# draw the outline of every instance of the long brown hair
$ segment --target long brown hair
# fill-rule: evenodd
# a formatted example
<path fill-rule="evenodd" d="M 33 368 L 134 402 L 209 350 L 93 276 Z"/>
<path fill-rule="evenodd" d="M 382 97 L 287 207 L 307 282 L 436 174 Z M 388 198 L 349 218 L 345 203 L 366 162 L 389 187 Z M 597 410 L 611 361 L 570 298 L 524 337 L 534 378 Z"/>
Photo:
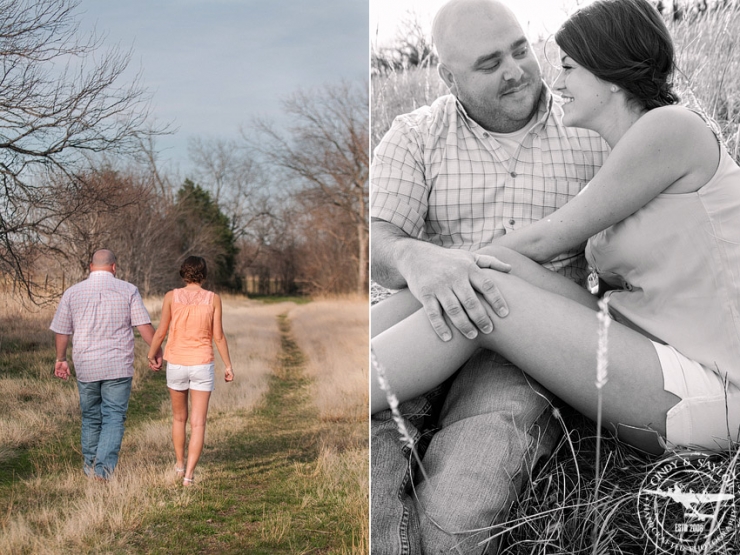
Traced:
<path fill-rule="evenodd" d="M 649 109 L 677 103 L 679 99 L 672 89 L 672 77 L 675 66 L 673 41 L 660 13 L 646 0 L 597 0 L 574 13 L 555 34 L 555 40 L 565 54 L 600 79 L 618 86 L 627 93 L 629 99 L 645 109 Z"/>

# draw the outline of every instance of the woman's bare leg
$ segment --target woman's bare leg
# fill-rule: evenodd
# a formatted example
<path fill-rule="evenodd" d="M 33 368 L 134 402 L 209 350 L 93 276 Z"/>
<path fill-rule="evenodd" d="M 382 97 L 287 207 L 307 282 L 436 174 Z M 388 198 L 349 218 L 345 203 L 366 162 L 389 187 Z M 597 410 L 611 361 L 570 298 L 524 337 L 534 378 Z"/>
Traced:
<path fill-rule="evenodd" d="M 425 315 L 421 310 L 373 339 L 372 348 L 379 362 L 383 365 L 392 389 L 403 400 L 430 389 L 448 377 L 479 347 L 495 350 L 529 374 L 549 390 L 591 418 L 596 418 L 598 393 L 595 386 L 598 321 L 596 311 L 573 299 L 541 289 L 513 275 L 497 273 L 495 279 L 510 307 L 510 314 L 502 319 L 491 313 L 495 328 L 491 334 L 479 334 L 475 340 L 469 340 L 454 330 L 451 342 L 441 342 L 427 322 Z M 605 423 L 622 424 L 639 427 L 648 426 L 665 435 L 665 414 L 679 399 L 664 390 L 662 371 L 654 348 L 648 338 L 613 321 L 609 330 L 608 382 L 603 389 L 603 418 Z M 386 407 L 384 395 L 375 386 L 371 394 L 373 412 Z"/>
<path fill-rule="evenodd" d="M 191 403 L 190 422 L 191 434 L 188 449 L 187 463 L 185 475 L 185 479 L 192 480 L 195 468 L 202 452 L 206 426 L 206 422 L 209 400 L 211 392 L 207 391 L 190 390 Z"/>
<path fill-rule="evenodd" d="M 395 345 L 394 351 L 382 355 L 393 362 L 398 371 L 390 373 L 391 386 L 400 400 L 407 400 L 428 391 L 452 375 L 478 348 L 479 344 L 475 343 L 449 351 L 449 356 L 438 359 L 439 364 L 421 375 L 401 371 L 408 363 L 410 368 L 414 368 L 414 351 L 408 348 L 408 343 L 402 341 Z M 561 275 L 544 268 L 538 263 L 510 249 L 489 247 L 485 250 L 489 256 L 493 256 L 511 265 L 512 269 L 508 275 L 517 276 L 540 289 L 565 297 L 593 310 L 597 310 L 597 299 L 582 287 Z M 371 314 L 371 337 L 374 338 L 405 319 L 409 319 L 406 329 L 428 330 L 432 329 L 424 312 L 420 310 L 421 305 L 408 290 L 402 290 L 372 307 Z M 371 373 L 371 413 L 387 408 L 384 392 L 380 388 L 374 369 Z M 402 335 L 413 341 L 414 332 L 403 331 Z M 377 354 L 374 340 L 372 344 L 373 352 Z M 495 322 L 501 319 L 494 319 L 489 309 L 489 315 Z M 498 272 L 494 275 L 505 275 Z"/>
<path fill-rule="evenodd" d="M 408 289 L 404 289 L 395 293 L 372 306 L 371 310 L 370 327 L 370 336 L 374 337 L 411 315 L 422 307 L 421 303 L 412 295 Z"/>
<path fill-rule="evenodd" d="M 485 253 L 511 265 L 512 269 L 510 273 L 519 277 L 538 287 L 572 299 L 586 306 L 596 308 L 596 298 L 571 280 L 549 270 L 528 258 L 507 248 L 499 247 L 487 247 Z M 422 307 L 422 304 L 406 289 L 397 292 L 373 306 L 371 310 L 371 337 L 374 337 L 411 315 Z"/>
<path fill-rule="evenodd" d="M 188 390 L 181 391 L 169 389 L 171 400 L 173 414 L 172 433 L 172 439 L 176 457 L 176 468 L 181 469 L 185 469 L 184 460 L 186 433 L 186 424 L 188 417 Z"/>

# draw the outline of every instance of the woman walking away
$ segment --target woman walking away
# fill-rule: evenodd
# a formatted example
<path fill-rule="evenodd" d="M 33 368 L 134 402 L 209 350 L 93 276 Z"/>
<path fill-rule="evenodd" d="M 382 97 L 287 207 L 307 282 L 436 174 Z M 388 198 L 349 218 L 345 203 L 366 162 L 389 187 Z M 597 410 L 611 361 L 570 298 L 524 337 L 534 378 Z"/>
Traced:
<path fill-rule="evenodd" d="M 194 470 L 202 452 L 210 393 L 214 390 L 214 355 L 212 345 L 214 341 L 225 366 L 225 382 L 231 382 L 234 376 L 227 344 L 222 325 L 222 305 L 219 295 L 201 288 L 207 276 L 207 267 L 204 258 L 190 255 L 182 264 L 180 274 L 186 285 L 182 288 L 170 291 L 164 296 L 160 324 L 151 344 L 148 356 L 150 365 L 154 370 L 155 355 L 168 333 L 169 337 L 166 347 L 164 357 L 167 362 L 167 384 L 171 398 L 173 414 L 172 436 L 176 458 L 175 473 L 182 478 L 184 487 L 194 483 Z M 185 460 L 186 427 L 189 415 L 191 431 L 186 465 Z M 190 392 L 190 415 L 188 411 L 188 398 Z"/>

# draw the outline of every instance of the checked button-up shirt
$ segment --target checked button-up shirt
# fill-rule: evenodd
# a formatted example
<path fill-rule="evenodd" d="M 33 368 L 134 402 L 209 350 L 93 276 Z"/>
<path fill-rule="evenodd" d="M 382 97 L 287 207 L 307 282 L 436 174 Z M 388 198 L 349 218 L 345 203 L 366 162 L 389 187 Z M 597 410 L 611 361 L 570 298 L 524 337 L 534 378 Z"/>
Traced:
<path fill-rule="evenodd" d="M 95 271 L 85 280 L 67 289 L 63 295 L 50 327 L 53 332 L 66 335 L 73 335 L 73 346 L 72 355 L 77 379 L 82 382 L 88 382 L 128 377 L 132 377 L 134 372 L 134 340 L 133 327 L 151 323 L 150 318 L 138 290 L 134 285 L 116 278 L 108 271 Z"/>
<path fill-rule="evenodd" d="M 466 115 L 464 108 L 452 95 L 441 96 L 433 104 L 398 117 L 375 150 L 371 170 L 371 216 L 395 225 L 410 236 L 445 247 L 472 250 L 487 246 L 496 238 L 547 216 L 579 193 L 603 164 L 609 148 L 596 132 L 563 126 L 561 102 L 543 85 L 536 121 L 512 155 L 489 133 Z M 582 245 L 544 265 L 580 282 L 587 272 Z"/>

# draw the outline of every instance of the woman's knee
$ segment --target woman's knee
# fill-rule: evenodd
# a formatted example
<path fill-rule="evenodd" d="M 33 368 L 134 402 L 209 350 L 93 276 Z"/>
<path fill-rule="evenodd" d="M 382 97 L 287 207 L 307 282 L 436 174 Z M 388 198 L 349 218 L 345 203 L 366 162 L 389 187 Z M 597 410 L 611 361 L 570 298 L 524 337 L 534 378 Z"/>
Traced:
<path fill-rule="evenodd" d="M 192 417 L 190 423 L 190 428 L 191 432 L 196 433 L 204 431 L 206 427 L 206 418 L 198 418 Z"/>
<path fill-rule="evenodd" d="M 183 412 L 179 411 L 177 412 L 173 412 L 173 421 L 179 424 L 183 424 L 187 422 L 188 418 L 188 412 L 186 411 Z"/>

